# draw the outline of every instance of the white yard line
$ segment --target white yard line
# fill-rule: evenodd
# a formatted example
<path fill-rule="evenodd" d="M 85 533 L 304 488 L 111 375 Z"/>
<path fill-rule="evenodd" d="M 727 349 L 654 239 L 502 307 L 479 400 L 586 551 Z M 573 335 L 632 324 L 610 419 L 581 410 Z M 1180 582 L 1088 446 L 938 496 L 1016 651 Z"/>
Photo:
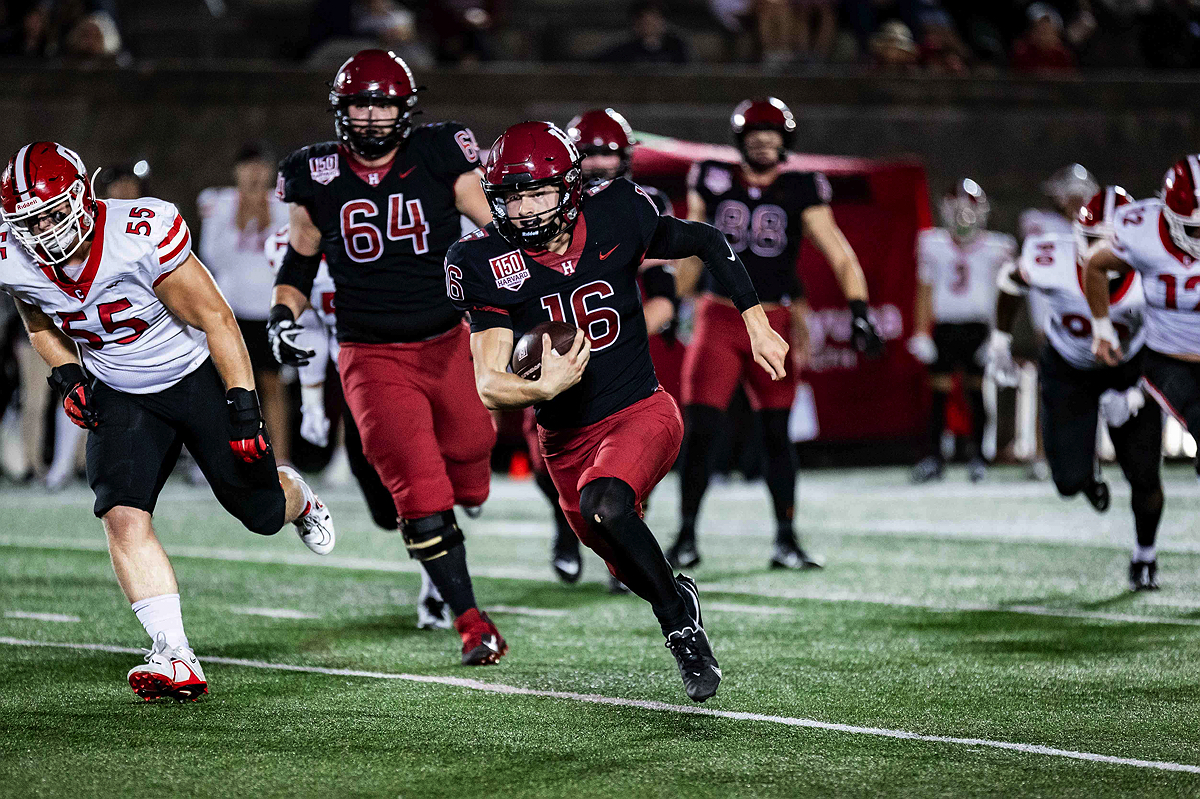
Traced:
<path fill-rule="evenodd" d="M 3 613 L 5 618 L 43 621 L 65 623 L 75 623 L 81 621 L 80 617 L 68 614 L 31 612 L 10 610 Z"/>
<path fill-rule="evenodd" d="M 572 692 L 539 690 L 464 678 L 327 668 L 218 657 L 205 657 L 205 663 L 267 670 L 436 684 L 496 694 L 529 696 L 679 714 L 700 715 L 740 721 L 749 721 L 929 743 L 991 748 L 1045 756 L 1060 757 L 1091 762 L 1173 772 L 1200 774 L 1200 766 L 1166 761 L 1145 760 L 1064 749 L 1039 745 L 973 738 L 927 735 L 900 730 L 833 723 L 809 719 L 733 711 Z M 144 654 L 144 650 L 103 644 L 46 642 L 0 637 L 0 645 L 44 647 L 138 655 Z"/>
<path fill-rule="evenodd" d="M 487 605 L 486 610 L 490 613 L 496 613 L 553 618 L 570 616 L 570 610 L 538 608 L 519 606 L 497 605 Z"/>
<path fill-rule="evenodd" d="M 1112 613 L 1043 606 L 961 603 L 936 603 L 915 598 L 859 593 L 847 593 L 825 588 L 765 590 L 721 583 L 699 583 L 702 591 L 737 596 L 841 603 L 846 602 L 947 612 L 999 612 L 1104 622 L 1159 624 L 1178 626 L 1200 626 L 1200 619 Z M 259 563 L 396 573 L 416 573 L 417 567 L 413 561 L 393 561 L 333 556 L 319 557 L 303 552 L 288 553 L 180 546 L 172 546 L 170 555 L 220 561 Z M 107 551 L 104 542 L 61 539 L 35 539 L 0 535 L 0 547 L 24 547 L 81 551 Z M 544 570 L 515 566 L 511 567 L 475 567 L 471 573 L 479 577 L 547 583 L 557 583 Z M 1175 607 L 1168 602 L 1157 602 L 1160 606 Z M 1181 608 L 1190 609 L 1195 605 L 1182 603 Z"/>
<path fill-rule="evenodd" d="M 278 619 L 320 619 L 321 615 L 292 609 L 278 608 L 232 607 L 229 611 L 241 615 L 247 615 Z"/>

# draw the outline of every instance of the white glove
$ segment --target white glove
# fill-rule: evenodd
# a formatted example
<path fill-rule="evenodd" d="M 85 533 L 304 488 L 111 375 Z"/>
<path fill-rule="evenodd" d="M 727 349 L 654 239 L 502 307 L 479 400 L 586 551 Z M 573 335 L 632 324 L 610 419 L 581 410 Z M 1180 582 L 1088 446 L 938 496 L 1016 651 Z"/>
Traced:
<path fill-rule="evenodd" d="M 1114 351 L 1119 350 L 1120 344 L 1118 335 L 1109 317 L 1100 317 L 1092 320 L 1092 343 L 1091 350 L 1093 354 L 1099 354 L 1099 345 L 1101 341 L 1107 342 Z"/>
<path fill-rule="evenodd" d="M 938 355 L 938 350 L 936 345 L 930 336 L 924 333 L 917 333 L 908 340 L 906 347 L 916 360 L 926 365 L 930 365 L 936 362 Z"/>
<path fill-rule="evenodd" d="M 1113 428 L 1120 427 L 1127 423 L 1131 417 L 1135 416 L 1145 404 L 1145 397 L 1141 390 L 1136 386 L 1123 391 L 1114 389 L 1106 390 L 1099 398 L 1099 412 L 1101 417 L 1108 426 Z"/>
<path fill-rule="evenodd" d="M 301 386 L 302 403 L 301 408 L 302 417 L 300 428 L 300 433 L 302 438 L 315 446 L 324 447 L 328 445 L 328 438 L 331 425 L 325 411 L 323 399 L 323 384 Z"/>
<path fill-rule="evenodd" d="M 985 358 L 985 364 L 986 372 L 998 386 L 1011 388 L 1017 386 L 1019 381 L 1018 369 L 1013 359 L 1011 351 L 1012 335 L 999 330 L 993 330 L 986 345 Z"/>

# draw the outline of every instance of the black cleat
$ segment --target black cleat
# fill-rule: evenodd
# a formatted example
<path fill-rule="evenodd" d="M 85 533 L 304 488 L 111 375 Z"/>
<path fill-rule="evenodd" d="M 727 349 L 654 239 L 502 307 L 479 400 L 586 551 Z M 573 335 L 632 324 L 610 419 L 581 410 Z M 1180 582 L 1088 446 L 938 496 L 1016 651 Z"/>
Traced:
<path fill-rule="evenodd" d="M 1107 483 L 1100 479 L 1094 479 L 1084 490 L 1084 494 L 1089 502 L 1096 511 L 1102 513 L 1107 511 L 1110 505 L 1111 500 L 1109 487 Z"/>
<path fill-rule="evenodd" d="M 1159 586 L 1156 579 L 1156 560 L 1145 562 L 1130 560 L 1129 573 L 1130 590 L 1136 592 L 1150 590 L 1158 590 Z"/>
<path fill-rule="evenodd" d="M 701 703 L 716 693 L 722 677 L 722 673 L 702 625 L 702 618 L 696 585 L 690 577 L 681 574 L 676 577 L 677 586 L 694 624 L 668 634 L 666 645 L 675 658 L 689 698 Z"/>
<path fill-rule="evenodd" d="M 942 479 L 944 472 L 944 465 L 941 460 L 932 456 L 923 459 L 914 466 L 910 476 L 911 482 L 915 484 L 922 484 L 937 479 Z"/>
<path fill-rule="evenodd" d="M 823 564 L 807 555 L 805 551 L 795 543 L 777 543 L 769 565 L 771 569 L 789 569 L 794 570 L 823 568 Z"/>
<path fill-rule="evenodd" d="M 981 458 L 973 458 L 968 465 L 968 478 L 971 483 L 979 483 L 985 479 L 988 471 L 987 463 Z"/>
<path fill-rule="evenodd" d="M 701 559 L 694 540 L 685 540 L 681 538 L 674 543 L 665 553 L 666 558 L 673 568 L 694 568 L 700 564 Z"/>
<path fill-rule="evenodd" d="M 553 544 L 552 551 L 551 566 L 561 581 L 569 584 L 577 582 L 582 574 L 582 563 L 578 538 L 572 532 L 561 535 L 557 535 Z"/>

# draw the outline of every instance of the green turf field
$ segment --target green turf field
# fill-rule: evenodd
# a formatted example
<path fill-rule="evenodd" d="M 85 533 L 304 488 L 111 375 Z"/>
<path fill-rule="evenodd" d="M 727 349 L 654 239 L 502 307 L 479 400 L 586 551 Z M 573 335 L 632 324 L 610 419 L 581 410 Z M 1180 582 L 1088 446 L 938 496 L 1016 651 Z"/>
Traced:
<path fill-rule="evenodd" d="M 939 485 L 914 490 L 899 470 L 821 472 L 802 476 L 799 514 L 809 547 L 829 561 L 822 572 L 769 572 L 769 509 L 761 485 L 714 488 L 706 503 L 698 578 L 708 629 L 726 677 L 718 695 L 701 706 L 690 705 L 649 609 L 639 599 L 606 594 L 599 561 L 589 558 L 581 585 L 560 586 L 547 566 L 548 515 L 532 484 L 497 483 L 481 520 L 463 520 L 478 595 L 512 646 L 499 667 L 468 670 L 458 665 L 456 635 L 416 630 L 413 603 L 420 582 L 396 535 L 376 531 L 352 489 L 322 491 L 338 527 L 338 549 L 326 559 L 310 554 L 289 530 L 267 539 L 243 531 L 202 491 L 171 483 L 155 520 L 179 576 L 189 637 L 205 665 L 212 693 L 199 703 L 146 705 L 135 700 L 123 677 L 148 641 L 116 586 L 85 488 L 56 495 L 5 486 L 0 497 L 0 796 L 60 796 L 719 797 L 742 796 L 1200 796 L 1200 490 L 1190 469 L 1171 469 L 1159 550 L 1161 592 L 1129 596 L 1123 583 L 1132 535 L 1127 490 L 1112 468 L 1114 507 L 1105 517 L 1002 469 L 976 488 L 957 470 Z M 663 539 L 675 530 L 676 486 L 671 479 L 656 494 L 647 519 Z"/>

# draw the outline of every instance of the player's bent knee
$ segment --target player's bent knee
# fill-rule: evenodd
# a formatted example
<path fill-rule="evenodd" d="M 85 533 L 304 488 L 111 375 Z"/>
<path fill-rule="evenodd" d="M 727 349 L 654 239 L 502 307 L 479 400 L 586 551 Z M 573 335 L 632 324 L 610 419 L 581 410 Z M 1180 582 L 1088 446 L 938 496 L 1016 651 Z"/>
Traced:
<path fill-rule="evenodd" d="M 286 511 L 286 500 L 282 491 L 278 491 L 278 500 L 270 502 L 256 501 L 240 508 L 232 510 L 233 514 L 246 529 L 253 533 L 265 536 L 275 535 L 285 525 Z"/>
<path fill-rule="evenodd" d="M 457 524 L 454 510 L 449 510 L 414 519 L 401 519 L 400 530 L 406 547 L 411 558 L 422 561 L 429 561 L 442 556 L 465 541 L 463 534 Z"/>
<path fill-rule="evenodd" d="M 1066 475 L 1054 475 L 1053 477 L 1056 489 L 1061 497 L 1065 498 L 1074 496 L 1084 490 L 1091 480 L 1091 474 L 1086 472 L 1082 472 L 1078 474 Z"/>
<path fill-rule="evenodd" d="M 588 524 L 594 528 L 603 531 L 611 530 L 628 514 L 636 514 L 636 496 L 632 488 L 625 482 L 613 477 L 600 477 L 586 484 L 580 492 L 580 513 Z"/>
<path fill-rule="evenodd" d="M 129 538 L 153 533 L 150 512 L 129 506 L 119 505 L 106 510 L 101 516 L 106 533 L 111 538 Z"/>

